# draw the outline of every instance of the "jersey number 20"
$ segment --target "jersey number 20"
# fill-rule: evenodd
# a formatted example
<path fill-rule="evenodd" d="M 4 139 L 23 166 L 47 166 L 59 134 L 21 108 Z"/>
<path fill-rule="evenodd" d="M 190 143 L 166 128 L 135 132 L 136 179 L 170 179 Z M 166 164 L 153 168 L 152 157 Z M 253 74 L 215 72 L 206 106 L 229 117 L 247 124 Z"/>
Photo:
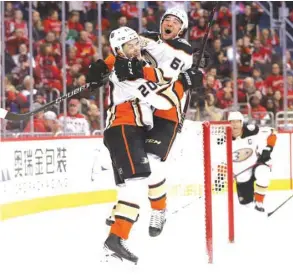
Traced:
<path fill-rule="evenodd" d="M 143 96 L 145 97 L 151 92 L 149 91 L 154 91 L 158 86 L 154 83 L 150 81 L 146 82 L 146 83 L 139 86 L 138 88 Z"/>

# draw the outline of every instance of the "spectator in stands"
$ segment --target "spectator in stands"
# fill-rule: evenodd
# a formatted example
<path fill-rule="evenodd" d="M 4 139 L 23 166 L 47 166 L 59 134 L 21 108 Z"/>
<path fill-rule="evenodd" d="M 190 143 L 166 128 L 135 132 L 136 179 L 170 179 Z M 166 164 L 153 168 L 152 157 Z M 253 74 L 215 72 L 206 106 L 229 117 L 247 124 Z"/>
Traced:
<path fill-rule="evenodd" d="M 125 27 L 123 26 L 128 26 L 127 18 L 125 16 L 121 16 L 118 20 L 118 27 L 116 28 Z"/>
<path fill-rule="evenodd" d="M 271 34 L 271 30 L 270 32 L 269 29 L 263 28 L 260 35 L 260 40 L 262 45 L 269 55 L 271 56 L 273 52 L 273 47 L 279 45 L 279 39 L 275 31 Z"/>
<path fill-rule="evenodd" d="M 262 106 L 264 106 L 268 112 L 272 112 L 275 115 L 278 111 L 278 107 L 277 109 L 276 103 L 273 97 L 267 97 L 263 103 Z"/>
<path fill-rule="evenodd" d="M 266 63 L 270 62 L 270 57 L 268 54 L 268 53 L 264 47 L 263 48 L 259 39 L 255 39 L 254 41 L 254 45 L 253 49 L 252 56 L 253 65 L 261 67 L 261 66 L 266 64 Z"/>
<path fill-rule="evenodd" d="M 205 34 L 206 27 L 206 23 L 204 18 L 202 17 L 200 17 L 199 21 L 197 26 L 193 26 L 190 31 L 190 36 L 189 36 L 192 43 L 193 48 L 199 48 L 201 43 L 201 41 Z"/>
<path fill-rule="evenodd" d="M 218 107 L 222 109 L 226 109 L 232 107 L 233 103 L 233 94 L 232 81 L 229 79 L 225 79 L 223 82 L 223 88 L 219 91 L 217 93 Z"/>
<path fill-rule="evenodd" d="M 238 66 L 239 74 L 242 77 L 246 77 L 250 76 L 253 67 L 252 54 L 252 46 L 250 42 L 250 38 L 248 36 L 244 36 L 242 45 L 240 49 L 240 57 Z"/>
<path fill-rule="evenodd" d="M 13 19 L 14 13 L 14 8 L 12 2 L 6 2 L 5 0 L 5 21 L 8 21 Z"/>
<path fill-rule="evenodd" d="M 30 61 L 32 62 L 32 68 L 35 68 L 35 61 L 33 57 L 32 58 L 29 52 L 28 54 L 28 50 L 26 44 L 21 44 L 19 47 L 19 54 L 17 54 L 12 57 L 16 65 L 16 66 L 12 71 L 14 77 L 20 84 L 24 80 L 25 76 L 29 75 Z"/>
<path fill-rule="evenodd" d="M 141 21 L 142 25 L 142 34 L 143 32 L 152 31 L 159 31 L 158 29 L 158 25 L 157 25 L 153 22 L 152 21 L 148 21 L 146 17 L 142 17 Z"/>
<path fill-rule="evenodd" d="M 197 105 L 194 121 L 218 121 L 222 119 L 223 117 L 223 111 L 215 106 L 216 104 L 216 99 L 214 95 L 210 93 L 209 92 L 206 96 L 206 98 L 204 101 L 204 105 L 201 105 L 199 101 Z"/>
<path fill-rule="evenodd" d="M 231 26 L 232 14 L 227 5 L 223 4 L 220 9 L 217 17 L 217 21 L 221 28 L 225 28 L 229 30 L 230 26 Z"/>
<path fill-rule="evenodd" d="M 67 61 L 66 63 L 70 68 L 70 66 L 77 65 L 79 68 L 79 70 L 82 66 L 82 58 L 77 56 L 77 48 L 74 46 L 73 46 L 68 49 Z"/>
<path fill-rule="evenodd" d="M 34 102 L 38 103 L 42 105 L 46 104 L 46 96 L 44 91 L 40 90 L 38 91 L 37 91 L 35 95 Z"/>
<path fill-rule="evenodd" d="M 216 66 L 218 75 L 217 75 L 219 79 L 227 78 L 231 77 L 232 69 L 231 71 L 231 66 L 228 60 L 225 56 L 223 51 L 221 51 L 217 53 L 217 56 L 216 61 L 214 65 Z"/>
<path fill-rule="evenodd" d="M 40 17 L 40 13 L 37 11 L 33 11 L 32 17 L 33 27 L 32 31 L 33 35 L 33 37 L 34 41 L 38 41 L 44 38 L 45 36 L 44 28 L 43 23 Z"/>
<path fill-rule="evenodd" d="M 34 80 L 33 76 L 32 78 L 28 75 L 24 78 L 23 82 L 23 86 L 20 91 L 23 95 L 29 99 L 31 93 L 31 89 L 34 96 L 35 94 L 36 96 L 37 91 L 34 87 Z"/>
<path fill-rule="evenodd" d="M 75 89 L 76 88 L 81 86 L 85 84 L 86 82 L 86 78 L 84 74 L 76 74 L 72 84 L 69 88 L 70 91 Z"/>
<path fill-rule="evenodd" d="M 77 134 L 81 134 L 90 135 L 89 123 L 87 121 L 84 115 L 83 115 L 79 112 L 80 106 L 80 101 L 77 99 L 71 99 L 68 104 L 68 112 L 66 116 L 63 114 L 59 115 L 58 119 L 61 125 L 62 131 L 66 133 Z"/>
<path fill-rule="evenodd" d="M 278 110 L 278 111 L 282 111 L 283 109 L 283 102 L 282 95 L 280 91 L 275 91 L 273 95 L 274 101 L 275 99 L 275 104 Z"/>
<path fill-rule="evenodd" d="M 16 55 L 18 52 L 19 46 L 22 44 L 26 44 L 28 47 L 28 39 L 25 35 L 24 37 L 24 33 L 22 29 L 15 29 L 13 35 L 8 38 L 7 38 L 6 42 L 7 52 L 11 55 Z"/>
<path fill-rule="evenodd" d="M 45 125 L 44 116 L 44 112 L 42 111 L 34 115 L 33 122 L 33 126 L 31 126 L 31 122 L 29 121 L 24 129 L 23 133 L 36 132 L 47 132 L 46 126 Z M 32 107 L 32 111 L 33 110 L 37 109 L 41 107 L 41 104 L 37 103 L 33 103 Z"/>
<path fill-rule="evenodd" d="M 249 102 L 251 109 L 251 115 L 253 119 L 262 119 L 266 116 L 267 112 L 265 108 L 261 105 L 259 97 L 255 95 L 253 95 L 249 98 Z M 247 114 L 247 112 L 244 113 Z"/>
<path fill-rule="evenodd" d="M 50 9 L 48 18 L 44 20 L 43 25 L 44 23 L 44 29 L 45 33 L 51 32 L 50 31 L 55 33 L 56 37 L 59 38 L 61 33 L 62 26 L 61 25 L 61 21 L 57 18 L 59 18 L 58 11 L 56 10 L 51 10 Z"/>
<path fill-rule="evenodd" d="M 86 117 L 89 124 L 91 133 L 96 130 L 101 130 L 100 121 L 100 113 L 96 104 L 90 103 L 92 104 L 89 104 L 87 113 L 87 117 Z"/>
<path fill-rule="evenodd" d="M 217 57 L 218 57 L 218 53 L 223 52 L 222 48 L 222 44 L 220 39 L 215 39 L 212 44 L 212 49 L 208 52 L 210 52 L 211 60 L 212 64 L 216 64 L 218 62 Z"/>
<path fill-rule="evenodd" d="M 216 24 L 213 24 L 209 37 L 212 40 L 221 39 L 221 29 L 219 24 L 215 23 Z"/>
<path fill-rule="evenodd" d="M 229 28 L 223 28 L 221 34 L 221 41 L 222 47 L 223 49 L 227 49 L 227 47 L 232 46 L 232 36 L 231 36 Z"/>
<path fill-rule="evenodd" d="M 283 81 L 284 83 L 283 77 L 280 72 L 280 67 L 277 63 L 273 63 L 275 64 L 272 64 L 272 74 L 267 77 L 265 81 L 266 86 L 267 90 L 267 94 L 273 94 L 273 92 L 278 91 L 284 92 L 283 91 Z"/>
<path fill-rule="evenodd" d="M 17 29 L 21 29 L 23 32 L 24 37 L 28 38 L 28 29 L 27 22 L 23 20 L 23 14 L 21 10 L 17 9 L 15 10 L 14 11 L 14 19 L 10 21 L 8 26 L 9 30 L 10 35 L 11 34 Z"/>
<path fill-rule="evenodd" d="M 262 77 L 261 78 L 262 74 L 261 69 L 257 67 L 254 67 L 253 69 L 252 76 L 253 80 L 254 78 L 254 83 L 257 90 L 259 90 L 264 96 L 265 94 L 265 83 Z"/>
<path fill-rule="evenodd" d="M 80 22 L 80 16 L 79 12 L 75 11 L 71 11 L 69 17 L 68 21 L 67 26 L 69 30 L 75 30 L 77 32 L 81 32 L 84 28 L 82 24 Z"/>
<path fill-rule="evenodd" d="M 51 44 L 43 44 L 45 45 L 41 45 L 41 48 L 40 55 L 37 56 L 36 61 L 36 65 L 35 74 L 37 79 L 36 82 L 37 84 L 42 86 L 43 85 L 51 88 L 55 88 L 59 90 L 60 91 L 62 91 L 62 78 L 61 71 L 58 67 L 56 63 L 55 59 L 53 55 L 53 49 Z"/>
<path fill-rule="evenodd" d="M 254 84 L 254 79 L 252 77 L 248 77 L 244 79 L 243 86 L 243 90 L 242 90 L 245 94 L 247 99 L 251 99 L 250 98 L 254 93 L 255 95 L 256 90 L 255 83 Z"/>
<path fill-rule="evenodd" d="M 249 4 L 245 6 L 244 14 L 239 14 L 237 17 L 237 22 L 238 32 L 242 33 L 243 36 L 246 35 L 252 38 L 255 38 L 257 34 L 257 25 L 259 21 L 261 15 L 263 11 L 257 7 L 252 2 L 253 7 L 253 11 L 252 12 L 252 8 Z"/>
<path fill-rule="evenodd" d="M 97 38 L 97 34 L 94 33 L 94 28 L 93 23 L 90 22 L 86 22 L 85 25 L 85 30 L 88 34 L 89 38 L 93 43 L 93 44 L 97 46 L 98 39 Z"/>
<path fill-rule="evenodd" d="M 43 118 L 44 116 L 44 124 L 47 132 L 52 132 L 52 136 L 53 134 L 54 136 L 58 133 L 61 132 L 61 128 L 60 124 L 57 119 L 57 115 L 52 111 L 47 111 L 46 113 L 45 111 Z"/>
<path fill-rule="evenodd" d="M 220 80 L 217 79 L 218 74 L 217 73 L 217 67 L 215 65 L 211 65 L 207 71 L 206 74 L 206 76 L 210 75 L 214 77 L 214 82 L 213 87 L 217 92 L 221 87 L 222 89 L 222 84 Z"/>
<path fill-rule="evenodd" d="M 215 83 L 215 77 L 211 75 L 207 75 L 206 80 L 204 83 L 205 91 L 206 94 L 210 93 L 214 95 L 216 94 Z"/>
<path fill-rule="evenodd" d="M 92 61 L 94 56 L 96 55 L 96 50 L 94 46 L 92 41 L 90 40 L 89 35 L 86 31 L 81 31 L 80 34 L 80 39 L 75 44 L 76 49 L 77 47 L 77 57 L 82 59 L 82 72 L 86 73 L 88 69 L 88 67 Z"/>
<path fill-rule="evenodd" d="M 37 51 L 39 48 L 38 55 L 41 48 L 40 46 L 46 44 L 48 44 L 52 46 L 52 54 L 57 65 L 61 66 L 62 59 L 61 56 L 61 43 L 57 39 L 55 33 L 51 31 L 49 31 L 46 35 L 44 39 L 41 40 L 36 43 Z"/>
<path fill-rule="evenodd" d="M 72 85 L 74 85 L 75 80 L 78 76 L 80 74 L 80 70 L 81 66 L 78 64 L 72 64 L 71 66 L 70 64 L 69 70 L 67 72 L 67 82 L 66 84 L 69 91 L 72 89 Z"/>

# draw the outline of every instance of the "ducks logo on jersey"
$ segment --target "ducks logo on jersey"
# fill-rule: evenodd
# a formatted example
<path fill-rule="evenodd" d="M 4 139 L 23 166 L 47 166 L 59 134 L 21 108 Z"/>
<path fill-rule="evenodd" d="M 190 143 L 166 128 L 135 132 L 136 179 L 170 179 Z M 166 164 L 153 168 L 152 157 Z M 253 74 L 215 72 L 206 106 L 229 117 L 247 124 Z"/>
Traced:
<path fill-rule="evenodd" d="M 253 149 L 249 148 L 244 148 L 240 149 L 236 150 L 238 151 L 233 152 L 233 162 L 241 162 L 247 160 L 253 153 Z"/>

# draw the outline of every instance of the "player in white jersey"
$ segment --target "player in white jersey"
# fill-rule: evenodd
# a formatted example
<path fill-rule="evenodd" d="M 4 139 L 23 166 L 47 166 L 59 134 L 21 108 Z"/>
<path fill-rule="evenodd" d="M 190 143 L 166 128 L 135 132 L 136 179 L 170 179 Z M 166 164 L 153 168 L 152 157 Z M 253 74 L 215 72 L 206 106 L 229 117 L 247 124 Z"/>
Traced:
<path fill-rule="evenodd" d="M 177 80 L 175 89 L 175 82 L 159 85 L 153 82 L 140 78 L 130 81 L 126 80 L 121 83 L 117 78 L 115 70 L 110 74 L 110 104 L 108 109 L 107 126 L 104 135 L 104 142 L 109 151 L 112 160 L 116 184 L 119 185 L 118 194 L 118 201 L 115 206 L 114 215 L 115 220 L 111 226 L 110 234 L 105 242 L 105 249 L 113 255 L 122 259 L 126 259 L 136 263 L 138 258 L 125 247 L 125 242 L 128 238 L 132 226 L 137 219 L 139 214 L 139 197 L 143 189 L 144 184 L 154 183 L 157 185 L 150 188 L 151 194 L 160 198 L 165 198 L 165 189 L 161 177 L 154 169 L 158 166 L 157 159 L 153 154 L 147 153 L 146 149 L 148 138 L 148 133 L 153 129 L 153 108 L 164 109 L 170 109 L 173 107 L 177 107 L 180 100 L 176 97 L 175 92 L 179 88 L 183 93 L 183 85 Z M 131 28 L 123 27 L 112 32 L 110 36 L 110 41 L 114 54 L 123 58 L 131 60 L 135 58 L 142 61 L 140 44 L 138 35 Z M 156 199 L 155 204 L 160 200 Z"/>
<path fill-rule="evenodd" d="M 178 125 L 181 120 L 182 109 L 184 101 L 184 93 L 176 81 L 179 75 L 184 86 L 183 90 L 187 90 L 193 74 L 199 74 L 195 71 L 189 73 L 179 74 L 191 67 L 193 60 L 191 46 L 182 37 L 188 26 L 188 21 L 187 14 L 182 10 L 174 8 L 166 11 L 161 20 L 161 34 L 151 32 L 141 35 L 143 51 L 143 56 L 149 63 L 153 67 L 144 66 L 141 62 L 136 59 L 129 60 L 125 59 L 117 59 L 113 62 L 117 76 L 120 81 L 130 80 L 131 81 L 141 78 L 151 81 L 159 85 L 172 84 L 172 89 L 175 93 L 175 97 L 179 100 L 175 106 L 168 110 L 154 109 L 154 128 L 147 133 L 146 144 L 146 149 L 147 153 L 152 153 L 157 166 L 155 168 L 159 174 L 156 174 L 156 181 L 152 180 L 149 184 L 149 197 L 152 209 L 149 231 L 150 236 L 158 236 L 162 231 L 165 221 L 167 187 L 165 184 L 165 173 L 164 162 L 167 158 L 177 134 L 177 129 Z M 202 81 L 198 81 L 198 86 L 202 86 Z M 149 90 L 142 88 L 142 93 Z"/>
<path fill-rule="evenodd" d="M 243 124 L 244 120 L 243 115 L 239 112 L 229 112 L 228 121 L 231 122 L 232 129 L 233 167 L 233 172 L 236 177 L 237 190 L 239 203 L 245 205 L 255 202 L 255 209 L 261 212 L 265 211 L 263 203 L 264 201 L 265 195 L 269 185 L 271 176 L 271 170 L 270 165 L 271 155 L 277 139 L 273 129 L 269 127 L 263 127 L 259 128 L 257 125 L 251 124 L 249 125 Z"/>
<path fill-rule="evenodd" d="M 153 154 L 157 164 L 156 168 L 161 177 L 156 177 L 157 181 L 149 184 L 149 197 L 152 209 L 149 231 L 150 236 L 158 236 L 161 232 L 165 221 L 166 201 L 167 188 L 165 184 L 164 162 L 167 158 L 177 134 L 177 128 L 180 121 L 184 99 L 184 91 L 191 87 L 195 88 L 191 80 L 195 75 L 199 75 L 196 70 L 179 74 L 190 67 L 193 61 L 191 46 L 182 38 L 188 27 L 188 18 L 185 11 L 174 8 L 166 11 L 161 20 L 161 34 L 152 32 L 141 35 L 145 57 L 152 66 L 157 68 L 144 66 L 137 60 L 117 59 L 111 54 L 104 62 L 100 60 L 92 66 L 98 69 L 96 74 L 89 74 L 94 78 L 88 78 L 88 82 L 92 79 L 96 81 L 98 76 L 102 76 L 109 68 L 111 71 L 115 64 L 115 71 L 120 81 L 128 80 L 132 81 L 141 78 L 151 81 L 159 85 L 171 83 L 174 92 L 176 97 L 180 100 L 177 105 L 168 110 L 154 109 L 154 128 L 147 133 L 146 142 L 146 151 Z M 183 85 L 183 90 L 181 89 L 178 81 L 172 84 L 172 82 L 178 78 L 178 73 Z M 141 87 L 141 93 L 146 93 L 150 91 L 145 87 Z M 202 81 L 198 81 L 198 86 L 202 86 Z"/>

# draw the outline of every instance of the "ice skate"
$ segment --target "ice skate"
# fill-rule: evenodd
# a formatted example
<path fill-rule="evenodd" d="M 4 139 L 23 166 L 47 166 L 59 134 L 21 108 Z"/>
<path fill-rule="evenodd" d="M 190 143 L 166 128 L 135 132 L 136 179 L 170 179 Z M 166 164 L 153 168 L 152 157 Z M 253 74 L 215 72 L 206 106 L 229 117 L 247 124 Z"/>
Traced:
<path fill-rule="evenodd" d="M 133 264 L 137 264 L 138 260 L 138 257 L 131 252 L 128 248 L 126 244 L 126 240 L 123 239 L 114 234 L 110 234 L 106 240 L 104 244 L 105 258 L 106 262 L 110 260 L 108 259 L 115 258 L 122 262 L 125 260 L 135 263 Z"/>
<path fill-rule="evenodd" d="M 160 235 L 162 231 L 166 221 L 166 209 L 162 210 L 152 210 L 150 222 L 149 229 L 149 234 L 151 237 L 155 237 Z"/>

